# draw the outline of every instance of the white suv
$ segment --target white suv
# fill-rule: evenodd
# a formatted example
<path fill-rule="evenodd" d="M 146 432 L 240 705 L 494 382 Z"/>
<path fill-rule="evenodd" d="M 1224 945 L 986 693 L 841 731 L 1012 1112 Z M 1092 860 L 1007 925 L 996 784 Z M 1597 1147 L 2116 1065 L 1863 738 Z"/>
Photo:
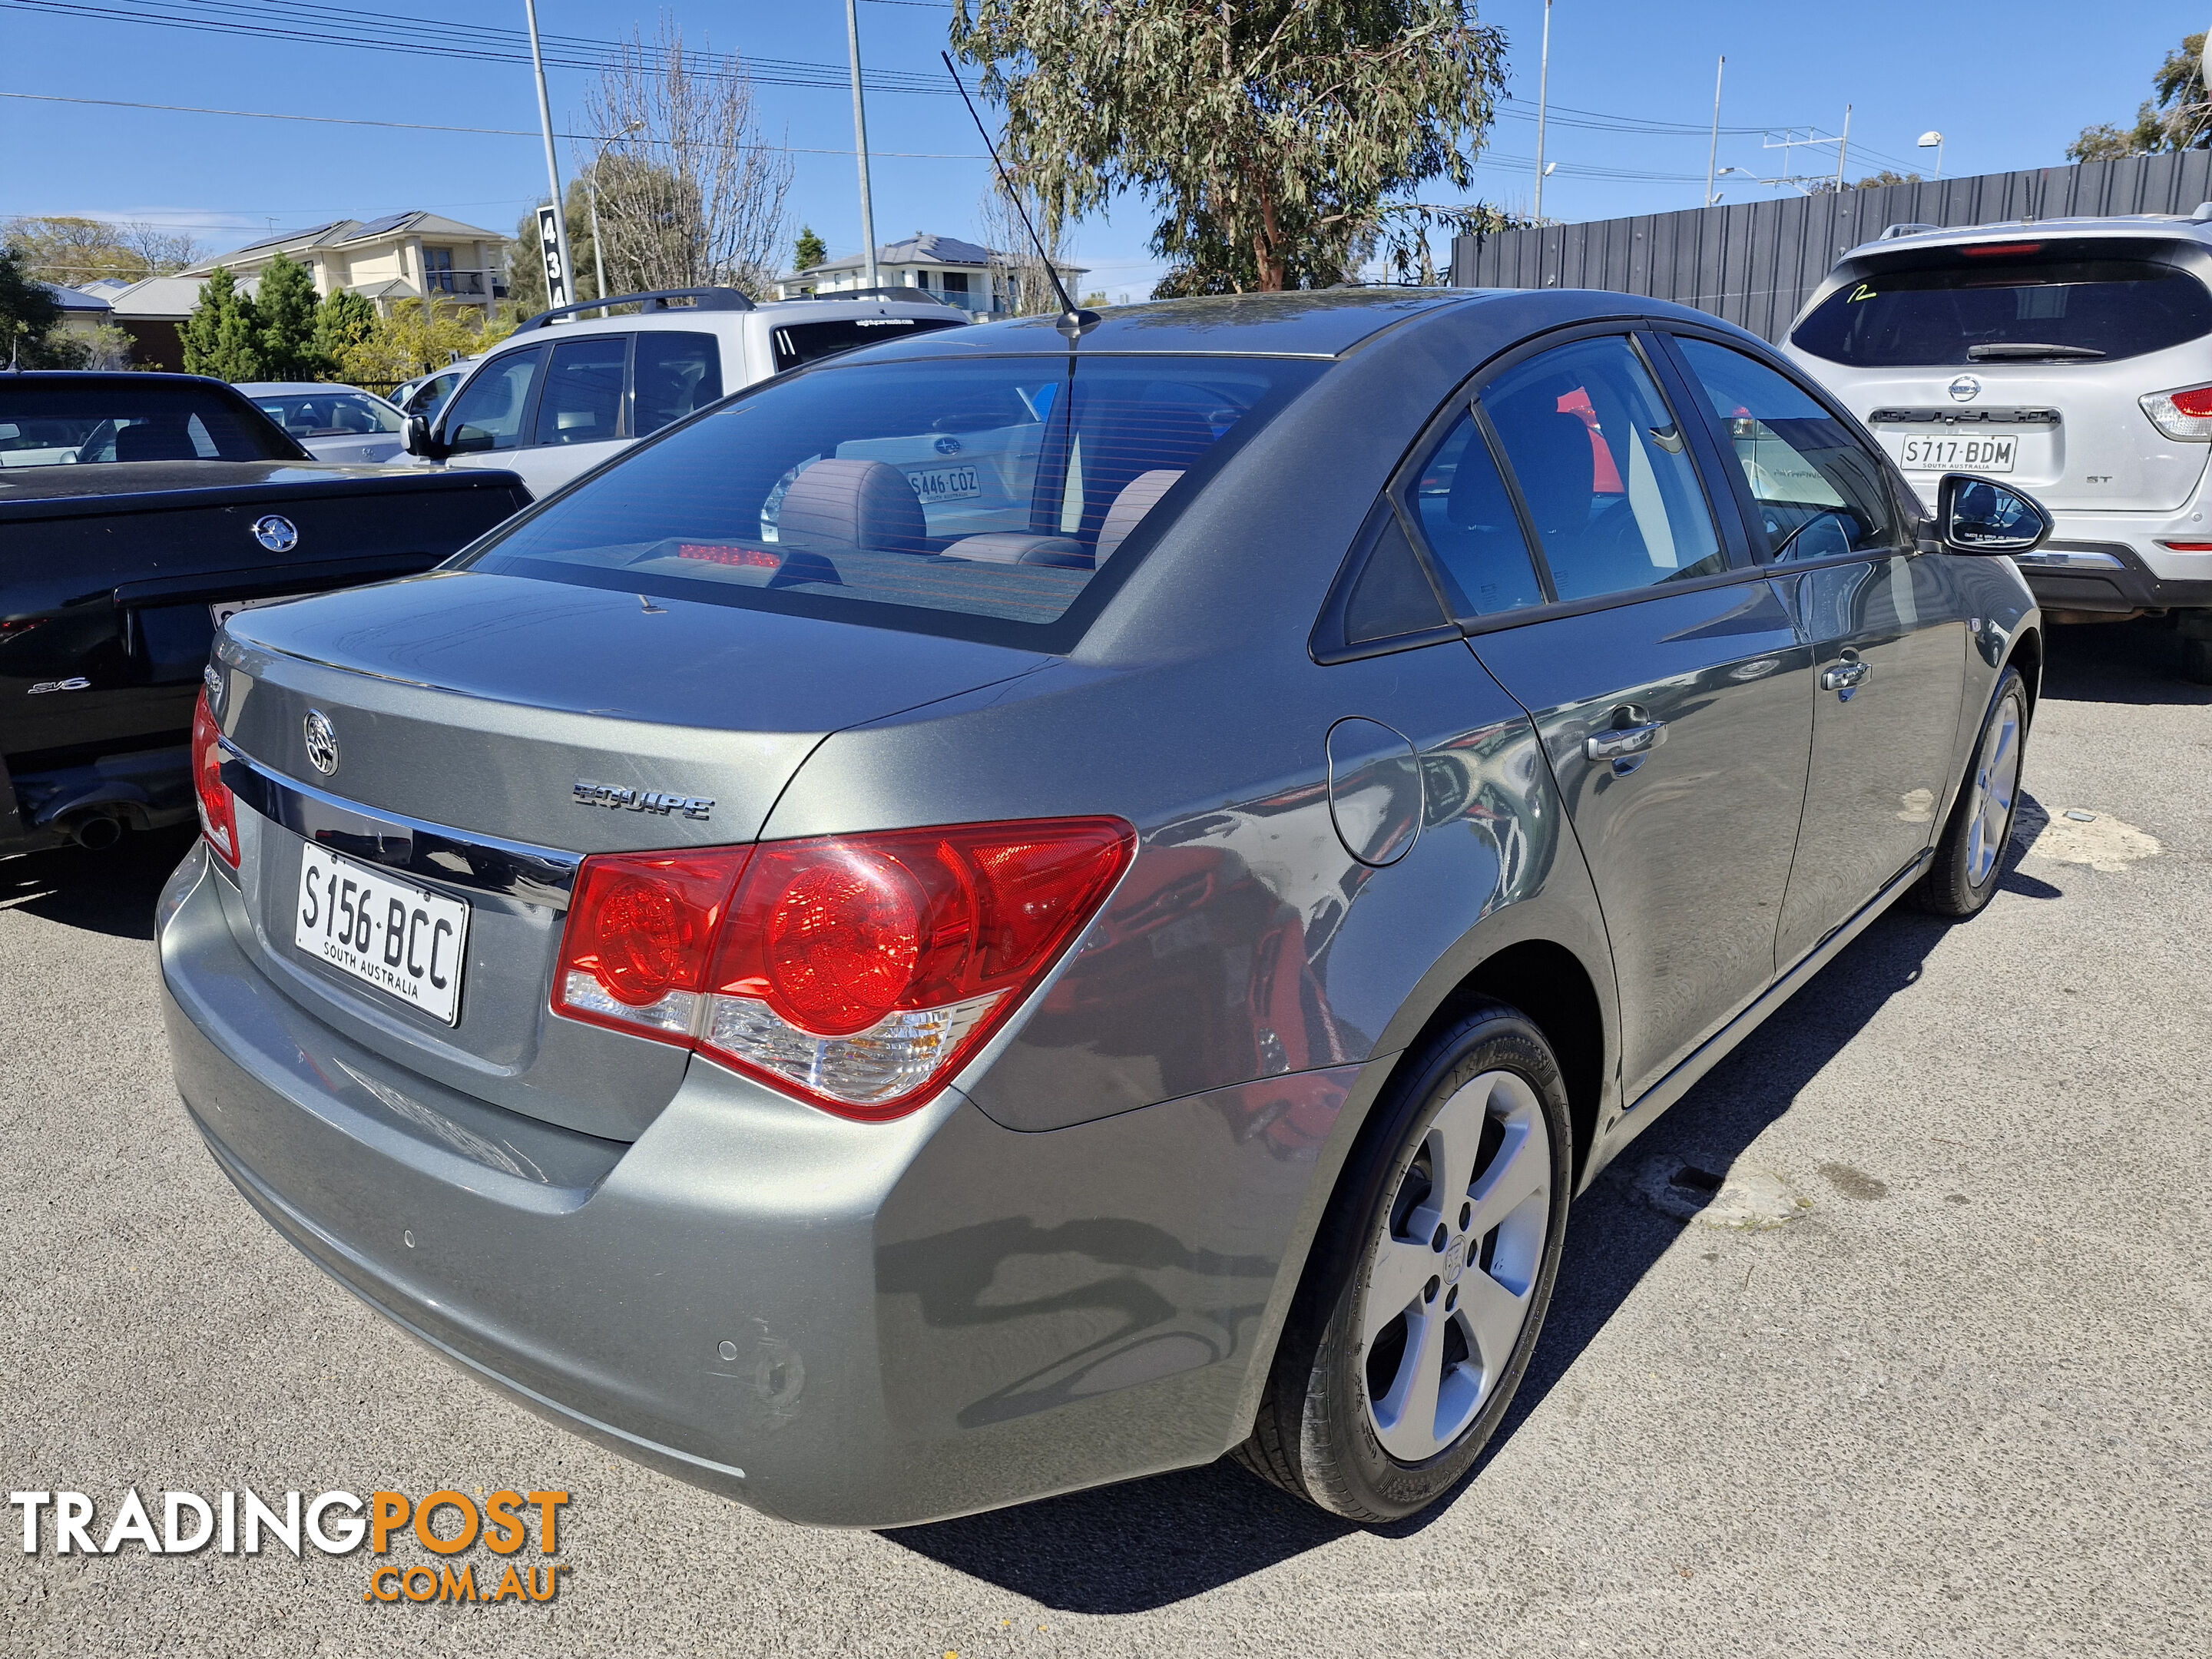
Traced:
<path fill-rule="evenodd" d="M 611 296 L 605 305 L 641 305 L 639 313 L 584 319 L 580 313 L 601 310 L 597 301 L 540 313 L 477 362 L 430 421 L 410 420 L 408 452 L 458 467 L 492 467 L 520 473 L 533 495 L 541 498 L 638 440 L 732 391 L 818 358 L 884 338 L 966 324 L 966 314 L 916 290 L 883 289 L 757 305 L 734 289 L 705 289 Z"/>
<path fill-rule="evenodd" d="M 1845 253 L 1795 321 L 1785 349 L 1856 413 L 1927 495 L 1945 471 L 1998 475 L 2031 492 L 2055 520 L 2051 539 L 2017 562 L 2049 618 L 2065 623 L 2173 612 L 2183 636 L 2185 672 L 2212 684 L 2212 203 L 2189 216 L 2148 216 L 2015 222 L 1949 230 L 1901 225 Z"/>

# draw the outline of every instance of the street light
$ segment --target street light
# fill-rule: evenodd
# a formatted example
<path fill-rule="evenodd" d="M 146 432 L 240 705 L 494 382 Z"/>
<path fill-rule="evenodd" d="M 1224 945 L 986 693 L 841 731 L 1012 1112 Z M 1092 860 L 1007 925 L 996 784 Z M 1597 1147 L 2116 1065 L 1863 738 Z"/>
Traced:
<path fill-rule="evenodd" d="M 1935 148 L 1937 153 L 1934 178 L 1936 181 L 1941 181 L 1944 136 L 1941 131 L 1931 131 L 1922 134 L 1917 142 L 1917 148 Z"/>

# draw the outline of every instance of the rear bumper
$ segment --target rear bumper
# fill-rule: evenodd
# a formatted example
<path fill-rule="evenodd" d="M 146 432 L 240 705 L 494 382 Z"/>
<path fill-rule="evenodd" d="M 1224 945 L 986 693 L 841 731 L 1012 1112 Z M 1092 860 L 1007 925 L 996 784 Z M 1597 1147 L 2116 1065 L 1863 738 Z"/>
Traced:
<path fill-rule="evenodd" d="M 1212 1459 L 1242 1437 L 1341 1144 L 1358 1066 L 1271 1079 L 1042 1133 L 1001 1129 L 957 1094 L 895 1125 L 845 1123 L 702 1063 L 636 1142 L 600 1141 L 443 1092 L 319 1024 L 262 976 L 235 939 L 237 895 L 197 850 L 172 879 L 158 915 L 168 1031 L 180 1094 L 220 1165 L 264 1216 L 340 1282 L 454 1362 L 574 1431 L 684 1479 L 792 1520 L 837 1526 L 907 1524 Z"/>
<path fill-rule="evenodd" d="M 2016 561 L 2039 605 L 2048 611 L 2127 613 L 2142 610 L 2194 609 L 2212 606 L 2212 576 L 2200 579 L 2169 579 L 2156 574 L 2133 549 L 2118 543 L 2086 543 L 2064 538 Z"/>
<path fill-rule="evenodd" d="M 2055 511 L 2052 537 L 2035 553 L 2016 561 L 2041 605 L 2049 610 L 2106 613 L 2212 607 L 2212 551 L 2190 552 L 2166 544 L 2172 541 L 2212 543 L 2212 531 L 2185 513 L 2169 517 L 2145 514 L 2090 514 Z"/>

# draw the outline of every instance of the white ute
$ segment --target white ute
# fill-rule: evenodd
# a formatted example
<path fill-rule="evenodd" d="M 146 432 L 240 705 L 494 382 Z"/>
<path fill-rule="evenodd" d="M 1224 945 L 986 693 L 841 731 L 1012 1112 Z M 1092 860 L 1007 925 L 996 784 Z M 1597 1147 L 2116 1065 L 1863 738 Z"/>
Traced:
<path fill-rule="evenodd" d="M 533 495 L 541 498 L 660 428 L 734 391 L 826 356 L 887 338 L 966 324 L 965 313 L 916 289 L 850 290 L 815 298 L 757 303 L 734 289 L 701 289 L 613 296 L 539 313 L 478 362 L 431 419 L 410 419 L 406 441 L 410 453 L 459 467 L 490 467 L 520 473 Z M 585 316 L 606 306 L 641 307 L 629 314 Z"/>

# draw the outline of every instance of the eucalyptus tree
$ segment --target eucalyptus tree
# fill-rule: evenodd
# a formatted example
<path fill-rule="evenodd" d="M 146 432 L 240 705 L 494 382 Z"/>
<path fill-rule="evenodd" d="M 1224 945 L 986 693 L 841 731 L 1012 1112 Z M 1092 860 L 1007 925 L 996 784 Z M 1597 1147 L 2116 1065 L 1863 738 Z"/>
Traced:
<path fill-rule="evenodd" d="M 983 68 L 983 92 L 1006 107 L 1005 158 L 1057 216 L 1078 216 L 1134 191 L 1158 210 L 1152 248 L 1176 266 L 1168 285 L 1184 292 L 1272 290 L 1341 282 L 1380 246 L 1410 246 L 1423 229 L 1418 214 L 1450 217 L 1456 209 L 1420 209 L 1410 193 L 1430 179 L 1465 188 L 1503 91 L 1504 36 L 1477 21 L 1471 0 L 955 0 L 951 42 L 960 57 Z"/>

